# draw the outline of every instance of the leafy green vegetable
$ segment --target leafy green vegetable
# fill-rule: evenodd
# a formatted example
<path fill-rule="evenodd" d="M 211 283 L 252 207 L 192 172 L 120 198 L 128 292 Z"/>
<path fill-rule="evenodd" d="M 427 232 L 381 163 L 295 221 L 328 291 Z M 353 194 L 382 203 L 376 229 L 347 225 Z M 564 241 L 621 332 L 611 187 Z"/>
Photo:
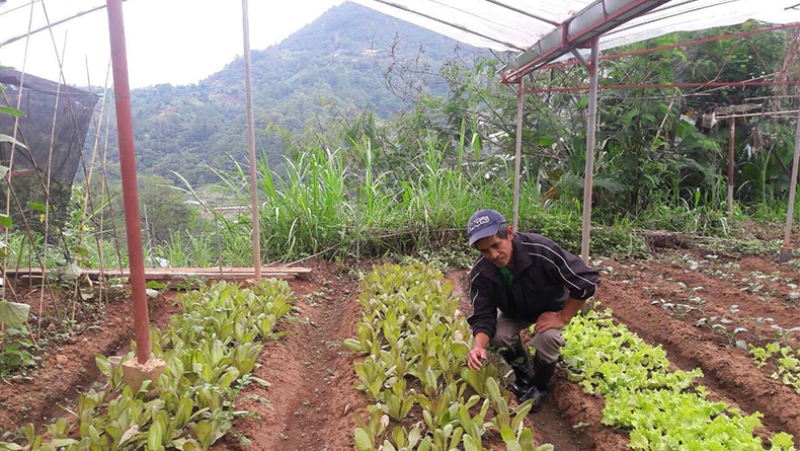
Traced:
<path fill-rule="evenodd" d="M 247 375 L 252 371 L 263 347 L 257 340 L 277 337 L 272 328 L 287 313 L 294 298 L 288 285 L 285 281 L 266 280 L 248 289 L 224 282 L 182 295 L 183 314 L 172 316 L 170 326 L 162 330 L 151 329 L 152 350 L 155 357 L 166 361 L 166 370 L 154 384 L 147 380 L 136 394 L 123 381 L 121 363 L 134 358 L 135 349 L 114 364 L 104 356 L 96 356 L 97 366 L 108 379 L 107 387 L 100 391 L 91 390 L 79 397 L 77 407 L 72 413 L 77 421 L 71 425 L 62 418 L 47 427 L 50 436 L 37 435 L 32 424 L 25 427 L 27 450 L 42 450 L 62 448 L 68 451 L 87 449 L 143 449 L 155 451 L 174 448 L 182 450 L 207 450 L 229 430 L 236 413 L 234 407 L 236 396 L 247 383 L 254 382 L 264 384 L 268 382 Z M 19 450 L 21 444 L 0 443 L 0 449 Z M 273 318 L 268 328 L 262 324 L 265 317 Z M 152 389 L 158 396 L 150 395 Z"/>
<path fill-rule="evenodd" d="M 733 449 L 764 450 L 762 439 L 753 433 L 760 424 L 761 413 L 743 416 L 740 411 L 721 402 L 712 402 L 707 399 L 705 386 L 695 384 L 695 380 L 703 376 L 698 368 L 689 372 L 669 370 L 669 362 L 663 349 L 647 344 L 624 326 L 613 322 L 610 309 L 602 313 L 590 312 L 587 316 L 576 316 L 565 330 L 566 345 L 562 353 L 570 371 L 570 378 L 579 383 L 587 393 L 604 396 L 603 424 L 630 430 L 629 448 L 636 450 L 686 449 L 693 450 L 729 450 Z M 786 433 L 773 436 L 770 451 L 794 450 L 791 436 Z"/>
<path fill-rule="evenodd" d="M 509 395 L 498 386 L 496 368 L 487 365 L 480 371 L 468 370 L 466 360 L 473 341 L 466 320 L 457 310 L 458 299 L 452 294 L 452 287 L 434 267 L 417 262 L 409 265 L 384 265 L 376 267 L 362 278 L 362 292 L 359 300 L 364 307 L 357 337 L 344 341 L 347 349 L 368 356 L 354 366 L 360 382 L 355 387 L 366 392 L 374 404 L 369 407 L 369 421 L 356 417 L 358 427 L 355 432 L 356 447 L 359 451 L 378 449 L 403 451 L 452 450 L 461 447 L 470 451 L 484 451 L 482 440 L 488 429 L 513 431 L 505 442 L 508 448 L 524 451 L 545 451 L 553 447 L 534 447 L 532 432 L 524 427 L 523 421 L 532 406 L 530 401 L 513 408 L 509 407 Z M 423 437 L 417 426 L 409 431 L 402 423 L 416 403 L 420 406 L 427 431 Z M 468 397 L 465 393 L 469 386 L 477 393 Z M 494 416 L 488 419 L 490 408 Z"/>

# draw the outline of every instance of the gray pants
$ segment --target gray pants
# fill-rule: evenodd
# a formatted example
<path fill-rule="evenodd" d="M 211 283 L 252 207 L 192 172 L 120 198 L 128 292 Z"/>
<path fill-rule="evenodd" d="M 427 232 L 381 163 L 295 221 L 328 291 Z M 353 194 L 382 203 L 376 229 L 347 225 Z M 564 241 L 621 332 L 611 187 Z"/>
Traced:
<path fill-rule="evenodd" d="M 536 355 L 541 362 L 547 364 L 556 362 L 560 354 L 560 348 L 565 345 L 565 340 L 562 334 L 562 329 L 550 329 L 542 333 L 535 334 L 532 339 L 531 344 L 536 350 Z M 533 323 L 504 316 L 500 311 L 497 318 L 496 331 L 494 336 L 491 340 L 491 344 L 497 348 L 501 348 L 505 347 L 510 348 L 517 346 L 520 340 L 520 331 L 530 326 Z"/>

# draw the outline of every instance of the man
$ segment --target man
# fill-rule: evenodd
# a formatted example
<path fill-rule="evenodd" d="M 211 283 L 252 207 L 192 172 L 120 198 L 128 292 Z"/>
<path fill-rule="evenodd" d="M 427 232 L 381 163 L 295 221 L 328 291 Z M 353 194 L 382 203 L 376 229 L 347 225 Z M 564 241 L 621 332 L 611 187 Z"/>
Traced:
<path fill-rule="evenodd" d="M 487 345 L 491 344 L 511 367 L 515 375 L 515 382 L 510 388 L 520 402 L 533 398 L 532 412 L 538 412 L 546 398 L 561 348 L 565 343 L 562 330 L 589 297 L 593 296 L 599 283 L 598 273 L 577 257 L 559 247 L 556 243 L 542 235 L 516 232 L 507 223 L 501 214 L 493 210 L 481 210 L 472 215 L 467 228 L 470 245 L 476 247 L 482 254 L 473 267 L 470 276 L 470 296 L 474 312 L 468 320 L 475 337 L 475 344 L 468 357 L 468 367 L 478 370 L 487 354 Z M 526 347 L 521 343 L 519 332 L 534 323 L 535 327 L 531 345 L 536 349 L 532 374 Z"/>

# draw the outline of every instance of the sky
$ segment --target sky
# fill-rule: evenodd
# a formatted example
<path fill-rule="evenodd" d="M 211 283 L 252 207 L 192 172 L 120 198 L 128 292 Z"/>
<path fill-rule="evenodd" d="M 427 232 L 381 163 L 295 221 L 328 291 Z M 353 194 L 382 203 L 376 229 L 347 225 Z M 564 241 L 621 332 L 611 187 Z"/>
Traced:
<path fill-rule="evenodd" d="M 242 17 L 241 0 L 128 0 L 123 4 L 130 84 L 134 88 L 164 83 L 179 85 L 195 83 L 220 70 L 243 52 Z M 65 77 L 68 84 L 86 86 L 87 74 L 93 86 L 103 86 L 110 57 L 107 12 L 103 9 L 52 28 L 59 54 L 65 47 L 64 64 Z M 282 40 L 344 0 L 249 0 L 251 49 L 263 49 Z M 30 37 L 25 65 L 25 72 L 53 80 L 59 77 L 55 46 L 49 32 L 43 31 Z M 47 24 L 42 6 L 43 2 L 51 23 L 103 4 L 105 0 L 34 0 L 32 29 L 36 29 Z M 0 42 L 13 37 L 26 34 L 31 14 L 31 0 L 9 0 L 0 6 Z M 0 65 L 22 69 L 27 42 L 23 39 L 0 48 Z"/>

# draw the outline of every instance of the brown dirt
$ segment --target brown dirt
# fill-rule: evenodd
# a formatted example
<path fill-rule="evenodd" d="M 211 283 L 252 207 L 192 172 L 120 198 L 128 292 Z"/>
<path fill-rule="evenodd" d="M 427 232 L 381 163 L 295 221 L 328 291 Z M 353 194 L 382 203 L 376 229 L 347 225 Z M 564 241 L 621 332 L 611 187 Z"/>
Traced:
<path fill-rule="evenodd" d="M 528 415 L 527 425 L 534 433 L 534 438 L 538 444 L 550 443 L 554 445 L 557 450 L 585 450 L 590 449 L 588 438 L 596 436 L 581 433 L 579 428 L 572 427 L 585 420 L 582 414 L 587 408 L 573 409 L 578 405 L 584 405 L 593 407 L 596 402 L 602 402 L 598 399 L 593 399 L 583 394 L 577 385 L 565 379 L 563 372 L 559 371 L 556 376 L 550 400 L 539 413 Z M 453 285 L 455 295 L 460 296 L 459 309 L 464 315 L 470 315 L 472 311 L 471 303 L 468 297 L 468 278 L 469 272 L 464 269 L 447 273 L 447 278 Z M 621 450 L 625 447 L 596 447 L 597 450 Z M 599 425 L 599 418 L 595 423 Z M 602 409 L 602 404 L 597 412 Z"/>
<path fill-rule="evenodd" d="M 800 284 L 798 274 L 781 276 L 782 280 L 772 281 L 770 274 L 779 270 L 762 261 L 758 261 L 758 266 L 770 272 L 758 271 L 769 277 L 761 278 L 753 273 L 757 259 L 751 258 L 741 261 L 742 269 L 727 269 L 720 263 L 701 261 L 698 270 L 686 269 L 690 266 L 674 258 L 663 258 L 636 265 L 609 264 L 617 269 L 613 279 L 619 282 L 630 292 L 635 292 L 649 303 L 661 299 L 674 303 L 681 303 L 700 308 L 681 315 L 671 312 L 664 312 L 695 325 L 699 319 L 726 316 L 734 321 L 728 328 L 742 327 L 748 329 L 746 333 L 736 335 L 736 339 L 742 339 L 754 345 L 761 345 L 774 339 L 775 330 L 771 326 L 776 324 L 787 329 L 800 325 L 800 309 L 797 304 L 786 301 L 791 290 L 787 283 Z M 720 334 L 711 334 L 713 340 L 720 344 L 729 344 L 727 338 Z M 748 282 L 757 283 L 764 286 L 761 292 L 750 292 Z M 694 304 L 686 300 L 695 296 L 702 298 L 702 306 Z M 800 333 L 788 336 L 795 344 L 800 343 Z M 757 322 L 757 318 L 772 318 L 775 322 Z M 732 316 L 730 308 L 736 305 L 740 311 Z M 720 271 L 725 275 L 714 275 L 714 271 Z"/>
<path fill-rule="evenodd" d="M 325 265 L 317 265 L 309 281 L 301 287 L 293 287 L 297 296 L 304 299 L 296 303 L 300 311 L 296 313 L 292 322 L 286 325 L 291 334 L 269 344 L 260 359 L 261 366 L 255 370 L 255 375 L 270 382 L 271 386 L 267 388 L 253 384 L 243 392 L 237 407 L 255 412 L 259 417 L 238 420 L 224 441 L 217 445 L 215 449 L 279 450 L 316 450 L 341 451 L 353 449 L 354 412 L 362 410 L 368 401 L 362 394 L 353 388 L 357 378 L 354 371 L 354 356 L 343 347 L 342 340 L 355 336 L 361 305 L 357 299 L 357 280 Z M 252 445 L 245 448 L 241 442 L 241 435 L 251 441 Z M 312 292 L 321 294 L 308 297 Z"/>
<path fill-rule="evenodd" d="M 603 306 L 613 308 L 614 317 L 647 341 L 664 346 L 672 363 L 682 369 L 701 368 L 705 375 L 701 382 L 710 389 L 712 398 L 724 400 L 748 413 L 759 411 L 765 415 L 763 422 L 769 431 L 795 433 L 800 430 L 800 396 L 788 387 L 770 377 L 767 371 L 757 368 L 746 351 L 730 346 L 728 339 L 706 327 L 696 327 L 697 319 L 730 312 L 731 305 L 738 305 L 741 311 L 736 317 L 752 332 L 736 336 L 753 343 L 769 333 L 768 326 L 755 324 L 754 317 L 773 316 L 778 324 L 791 327 L 791 323 L 797 324 L 797 313 L 776 302 L 759 302 L 753 294 L 742 292 L 735 279 L 727 280 L 698 271 L 687 270 L 672 259 L 662 257 L 655 260 L 634 265 L 602 264 L 616 268 L 606 279 L 596 298 Z M 704 288 L 695 293 L 704 299 L 703 312 L 693 311 L 684 316 L 651 304 L 651 298 L 668 297 L 673 301 L 689 296 L 686 291 L 699 286 Z M 755 267 L 756 259 L 751 258 L 743 260 L 744 265 Z M 688 289 L 683 289 L 677 282 L 685 283 Z"/>
<path fill-rule="evenodd" d="M 101 375 L 95 364 L 96 354 L 119 355 L 130 349 L 130 343 L 134 336 L 131 322 L 132 314 L 132 302 L 128 299 L 112 301 L 106 311 L 105 317 L 91 324 L 83 323 L 83 328 L 71 339 L 53 344 L 44 352 L 37 368 L 28 379 L 0 381 L 0 433 L 13 431 L 30 422 L 42 427 L 52 419 L 67 414 L 62 406 L 71 406 L 76 402 L 78 394 L 89 388 Z M 175 292 L 169 292 L 150 302 L 150 318 L 153 325 L 162 326 L 168 322 L 170 315 L 180 310 L 175 303 Z M 29 293 L 19 301 L 29 301 L 38 307 L 39 294 Z"/>

